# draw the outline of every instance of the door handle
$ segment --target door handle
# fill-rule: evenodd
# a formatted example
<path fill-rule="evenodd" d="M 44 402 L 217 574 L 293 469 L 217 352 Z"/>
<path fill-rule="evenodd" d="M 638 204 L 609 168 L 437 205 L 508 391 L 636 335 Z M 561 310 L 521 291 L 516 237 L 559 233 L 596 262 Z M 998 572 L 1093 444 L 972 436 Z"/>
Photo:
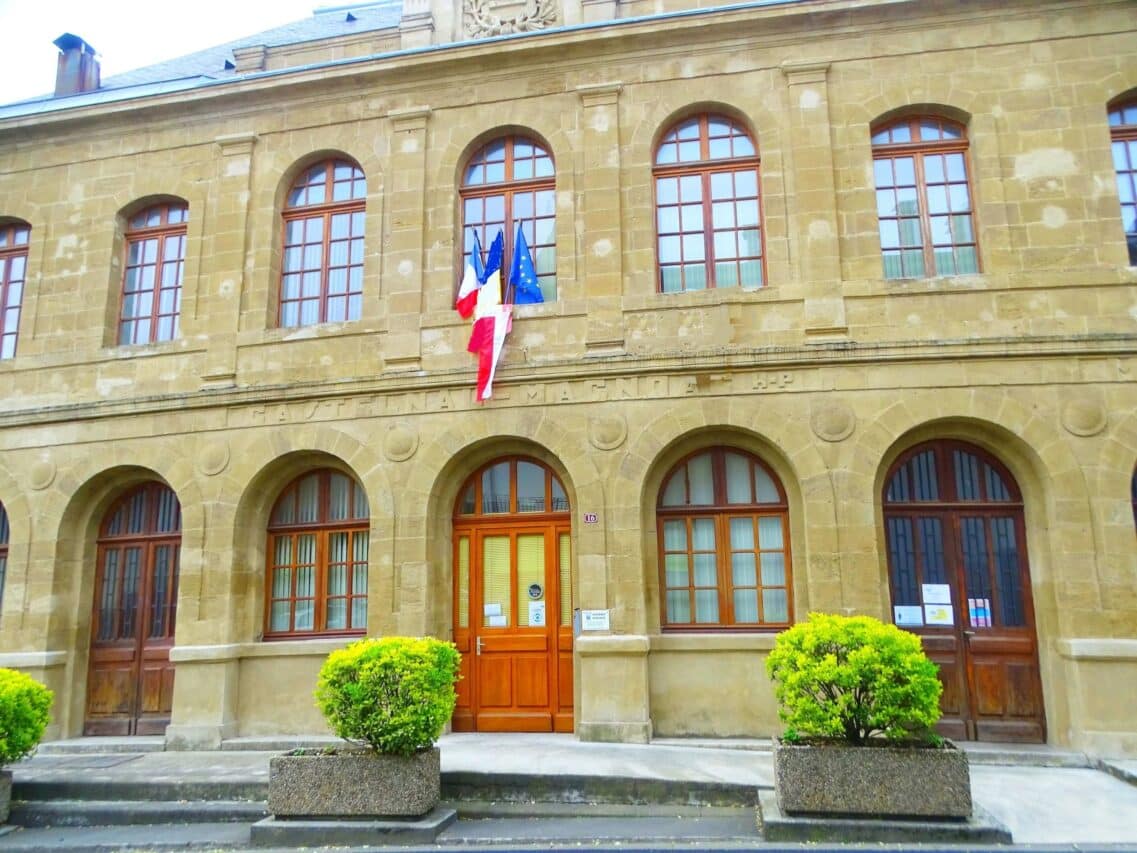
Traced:
<path fill-rule="evenodd" d="M 476 655 L 481 655 L 484 641 L 480 636 L 476 638 Z"/>
<path fill-rule="evenodd" d="M 969 638 L 975 635 L 977 631 L 969 630 L 964 630 L 962 633 L 964 637 Z"/>

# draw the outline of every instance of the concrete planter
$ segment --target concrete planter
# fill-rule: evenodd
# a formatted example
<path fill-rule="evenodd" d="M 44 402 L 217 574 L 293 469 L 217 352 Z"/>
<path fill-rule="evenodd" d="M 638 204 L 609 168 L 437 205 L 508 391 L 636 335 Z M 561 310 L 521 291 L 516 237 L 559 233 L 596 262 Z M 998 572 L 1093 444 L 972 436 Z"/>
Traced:
<path fill-rule="evenodd" d="M 854 747 L 838 743 L 789 745 L 776 740 L 774 752 L 775 787 L 779 809 L 790 815 L 799 814 L 966 819 L 973 813 L 967 755 L 950 744 L 944 749 L 885 746 Z"/>
<path fill-rule="evenodd" d="M 346 751 L 328 755 L 312 749 L 306 754 L 275 755 L 270 762 L 268 811 L 277 818 L 346 818 L 350 819 L 419 817 L 430 812 L 438 805 L 440 797 L 440 752 L 437 747 L 408 757 L 383 755 L 362 751 Z"/>
<path fill-rule="evenodd" d="M 12 784 L 12 772 L 8 770 L 0 770 L 0 824 L 6 823 L 10 813 L 10 808 Z"/>

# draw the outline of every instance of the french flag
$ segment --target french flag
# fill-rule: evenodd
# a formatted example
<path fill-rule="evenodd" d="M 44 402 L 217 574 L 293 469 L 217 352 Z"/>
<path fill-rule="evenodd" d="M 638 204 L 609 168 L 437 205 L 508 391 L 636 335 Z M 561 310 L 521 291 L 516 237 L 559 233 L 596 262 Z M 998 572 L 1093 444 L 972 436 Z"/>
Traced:
<path fill-rule="evenodd" d="M 470 257 L 467 261 L 455 304 L 456 309 L 462 318 L 469 318 L 473 314 L 478 294 L 478 290 L 484 278 L 484 271 L 481 246 L 477 231 L 474 231 L 474 245 L 471 251 Z"/>
<path fill-rule="evenodd" d="M 483 284 L 477 289 L 474 313 L 474 324 L 467 350 L 478 356 L 478 366 L 476 400 L 480 403 L 492 398 L 492 383 L 503 348 L 505 339 L 511 328 L 513 305 L 501 305 L 501 269 L 503 257 L 503 235 L 500 230 L 490 248 L 481 280 Z"/>

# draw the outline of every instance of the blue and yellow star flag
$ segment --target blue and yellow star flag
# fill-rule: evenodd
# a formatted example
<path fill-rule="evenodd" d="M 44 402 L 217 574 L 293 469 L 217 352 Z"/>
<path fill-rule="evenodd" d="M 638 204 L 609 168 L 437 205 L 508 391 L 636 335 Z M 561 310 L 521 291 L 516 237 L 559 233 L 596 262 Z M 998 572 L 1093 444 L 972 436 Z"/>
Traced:
<path fill-rule="evenodd" d="M 509 282 L 514 288 L 514 303 L 521 304 L 543 303 L 543 297 L 537 279 L 531 254 L 527 245 L 522 227 L 518 225 L 517 235 L 511 267 Z"/>

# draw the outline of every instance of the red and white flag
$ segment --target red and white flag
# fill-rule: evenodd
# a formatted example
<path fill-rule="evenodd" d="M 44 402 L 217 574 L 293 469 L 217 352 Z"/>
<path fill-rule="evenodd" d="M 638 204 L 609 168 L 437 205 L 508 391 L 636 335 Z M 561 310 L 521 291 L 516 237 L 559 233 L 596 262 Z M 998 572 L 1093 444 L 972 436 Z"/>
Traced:
<path fill-rule="evenodd" d="M 513 305 L 498 305 L 489 309 L 475 320 L 467 351 L 478 355 L 478 362 L 476 400 L 480 403 L 492 398 L 492 384 L 504 346 L 505 339 L 511 329 Z"/>

